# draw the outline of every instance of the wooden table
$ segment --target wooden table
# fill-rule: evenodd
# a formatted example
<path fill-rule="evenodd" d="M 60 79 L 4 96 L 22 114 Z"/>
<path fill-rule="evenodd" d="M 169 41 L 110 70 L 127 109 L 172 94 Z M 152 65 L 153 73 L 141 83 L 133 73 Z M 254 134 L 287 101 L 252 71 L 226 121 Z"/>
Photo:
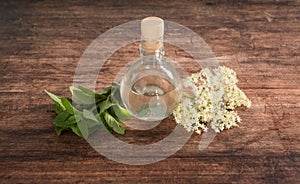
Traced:
<path fill-rule="evenodd" d="M 171 1 L 9 1 L 0 3 L 0 97 L 1 101 L 0 112 L 0 183 L 300 183 L 300 127 L 299 123 L 300 93 L 300 1 L 273 1 L 269 0 L 262 2 L 254 0 L 239 2 L 224 3 L 217 1 Z M 43 91 L 45 89 L 62 96 L 70 96 L 68 88 L 72 83 L 74 72 L 80 57 L 89 44 L 102 33 L 115 26 L 133 20 L 141 19 L 151 15 L 159 16 L 167 20 L 176 22 L 188 27 L 200 35 L 209 44 L 221 63 L 234 69 L 238 73 L 239 85 L 253 102 L 252 108 L 238 111 L 243 120 L 239 127 L 219 133 L 205 151 L 198 151 L 197 147 L 201 136 L 193 135 L 186 145 L 170 157 L 157 163 L 143 166 L 136 166 L 121 164 L 110 160 L 100 155 L 83 139 L 76 136 L 70 132 L 66 132 L 59 136 L 55 135 L 53 121 L 55 114 L 52 110 L 52 103 Z M 159 140 L 169 134 L 169 128 L 176 125 L 170 117 L 164 124 L 152 131 L 129 131 L 123 139 L 129 141 L 145 143 Z M 114 70 L 114 64 L 109 64 L 106 68 Z M 106 84 L 100 82 L 99 88 Z"/>

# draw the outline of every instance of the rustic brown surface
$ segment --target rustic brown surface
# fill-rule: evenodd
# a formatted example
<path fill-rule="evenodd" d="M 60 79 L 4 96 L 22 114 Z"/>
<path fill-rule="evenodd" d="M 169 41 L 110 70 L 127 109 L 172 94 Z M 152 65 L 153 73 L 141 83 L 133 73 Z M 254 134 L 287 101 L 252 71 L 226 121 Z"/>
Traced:
<path fill-rule="evenodd" d="M 0 2 L 0 101 L 0 183 L 108 183 L 112 182 L 121 183 L 264 183 L 300 183 L 300 127 L 299 122 L 300 92 L 300 1 L 268 1 L 262 2 L 249 0 L 243 3 L 235 1 L 231 3 L 224 3 L 216 1 L 130 1 L 16 1 Z M 251 109 L 239 112 L 244 122 L 239 127 L 219 134 L 205 151 L 199 152 L 197 147 L 200 136 L 193 135 L 189 142 L 179 151 L 166 160 L 146 166 L 133 166 L 121 164 L 111 161 L 95 152 L 86 141 L 70 133 L 65 133 L 59 137 L 55 135 L 52 121 L 55 116 L 50 100 L 42 90 L 46 89 L 60 95 L 69 96 L 68 86 L 72 85 L 72 79 L 78 60 L 86 48 L 95 38 L 108 29 L 131 20 L 140 19 L 150 15 L 156 15 L 168 20 L 183 24 L 202 36 L 211 47 L 220 61 L 236 71 L 240 80 L 239 85 L 254 103 Z M 164 124 L 149 132 L 130 131 L 124 139 L 129 142 L 146 143 L 155 142 L 168 135 L 170 127 L 174 127 L 174 123 L 170 117 Z M 109 61 L 106 68 L 114 72 L 114 63 Z M 111 58 L 116 60 L 121 56 L 116 55 Z M 100 82 L 99 87 L 110 82 Z"/>

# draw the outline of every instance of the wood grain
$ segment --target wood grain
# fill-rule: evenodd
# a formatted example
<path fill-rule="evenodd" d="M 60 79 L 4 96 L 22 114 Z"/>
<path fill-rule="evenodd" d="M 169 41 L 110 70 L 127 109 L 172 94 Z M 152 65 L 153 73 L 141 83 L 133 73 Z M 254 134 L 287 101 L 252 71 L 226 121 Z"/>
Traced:
<path fill-rule="evenodd" d="M 225 2 L 219 1 L 113 1 L 70 1 L 0 1 L 0 102 L 0 183 L 300 183 L 300 127 L 299 123 L 300 93 L 300 1 L 258 1 L 254 0 Z M 46 89 L 62 96 L 70 96 L 68 88 L 73 83 L 73 77 L 79 58 L 90 43 L 102 33 L 111 28 L 125 22 L 139 19 L 153 15 L 185 25 L 200 35 L 209 44 L 221 63 L 234 69 L 238 73 L 239 85 L 253 102 L 252 109 L 238 111 L 243 119 L 240 127 L 222 132 L 214 140 L 205 151 L 198 152 L 197 147 L 201 136 L 194 135 L 182 149 L 169 158 L 157 163 L 143 166 L 133 166 L 117 163 L 102 156 L 92 149 L 86 141 L 68 132 L 59 137 L 55 135 L 52 122 L 55 116 L 50 100 L 42 90 Z M 144 144 L 157 141 L 169 134 L 174 125 L 172 118 L 168 118 L 158 127 L 150 131 L 138 131 L 130 130 L 122 140 L 133 143 Z M 124 57 L 135 57 L 135 51 L 131 48 L 137 48 L 137 44 L 122 49 L 111 57 L 102 70 L 108 72 L 104 80 L 98 80 L 97 89 L 109 84 L 115 71 L 121 68 L 115 62 Z M 189 59 L 186 54 L 169 46 L 169 54 Z M 187 71 L 192 72 L 199 69 L 187 65 Z"/>

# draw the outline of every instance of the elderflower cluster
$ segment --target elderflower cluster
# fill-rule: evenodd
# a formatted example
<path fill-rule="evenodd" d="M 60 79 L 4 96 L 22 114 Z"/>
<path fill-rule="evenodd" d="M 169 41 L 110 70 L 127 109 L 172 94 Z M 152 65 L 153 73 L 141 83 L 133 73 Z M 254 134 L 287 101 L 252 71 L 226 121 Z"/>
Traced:
<path fill-rule="evenodd" d="M 241 120 L 237 113 L 233 110 L 240 106 L 245 106 L 249 108 L 251 106 L 251 102 L 247 97 L 242 90 L 237 87 L 237 81 L 236 73 L 231 69 L 224 66 L 221 66 L 212 70 L 204 69 L 197 73 L 194 73 L 185 80 L 184 85 L 186 88 L 191 90 L 192 95 L 186 94 L 184 95 L 186 96 L 174 111 L 173 114 L 176 122 L 184 127 L 189 132 L 194 131 L 199 134 L 203 131 L 207 130 L 209 126 L 217 132 L 237 126 Z"/>

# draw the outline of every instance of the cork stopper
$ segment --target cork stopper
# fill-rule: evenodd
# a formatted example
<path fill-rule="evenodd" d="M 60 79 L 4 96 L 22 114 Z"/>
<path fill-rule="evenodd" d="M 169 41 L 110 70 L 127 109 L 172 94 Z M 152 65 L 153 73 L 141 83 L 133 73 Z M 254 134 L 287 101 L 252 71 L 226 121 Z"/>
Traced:
<path fill-rule="evenodd" d="M 164 26 L 164 22 L 161 18 L 157 17 L 145 17 L 141 22 L 141 29 L 142 45 L 143 49 L 147 50 L 148 51 L 153 51 L 157 50 L 162 49 L 163 45 Z"/>

